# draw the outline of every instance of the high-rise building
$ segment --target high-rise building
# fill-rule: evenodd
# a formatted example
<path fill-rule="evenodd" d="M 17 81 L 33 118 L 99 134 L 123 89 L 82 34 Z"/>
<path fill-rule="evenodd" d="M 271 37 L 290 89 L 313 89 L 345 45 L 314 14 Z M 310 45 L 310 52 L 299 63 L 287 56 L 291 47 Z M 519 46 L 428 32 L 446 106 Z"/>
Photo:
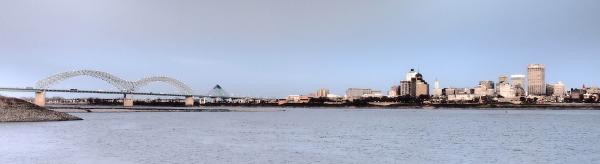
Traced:
<path fill-rule="evenodd" d="M 509 83 L 508 78 L 508 76 L 506 75 L 501 75 L 500 77 L 499 75 L 498 82 L 496 84 L 496 88 L 494 89 L 498 89 L 501 85 L 506 84 L 508 84 Z"/>
<path fill-rule="evenodd" d="M 399 90 L 399 94 L 397 95 L 402 96 L 410 95 L 411 91 L 410 93 L 411 87 L 411 81 L 406 81 L 404 80 L 400 82 Z"/>
<path fill-rule="evenodd" d="M 506 87 L 503 85 L 509 85 L 508 76 L 506 75 L 501 75 L 500 77 L 499 75 L 498 82 L 496 84 L 496 93 L 497 95 L 501 95 L 500 92 L 500 87 Z"/>
<path fill-rule="evenodd" d="M 516 96 L 526 96 L 525 87 L 525 75 L 511 75 L 511 83 L 513 88 L 514 88 Z"/>
<path fill-rule="evenodd" d="M 427 82 L 423 80 L 423 76 L 414 69 L 411 69 L 406 75 L 406 80 L 401 81 L 400 84 L 399 95 L 402 96 L 410 95 L 412 97 L 418 97 L 422 95 L 430 96 L 429 95 L 429 86 Z"/>
<path fill-rule="evenodd" d="M 436 79 L 435 83 L 434 84 L 433 96 L 442 96 L 443 92 L 444 91 L 440 88 L 440 84 L 438 80 Z"/>
<path fill-rule="evenodd" d="M 330 92 L 328 89 L 322 88 L 318 90 L 316 94 L 316 97 L 327 97 L 327 96 Z"/>
<path fill-rule="evenodd" d="M 396 97 L 400 94 L 398 94 L 399 92 L 399 88 L 400 90 L 399 86 L 395 85 L 391 87 L 388 93 L 388 97 Z"/>
<path fill-rule="evenodd" d="M 501 75 L 499 78 L 498 84 L 501 84 L 508 83 L 508 76 L 506 75 Z"/>
<path fill-rule="evenodd" d="M 545 66 L 541 64 L 531 64 L 529 65 L 528 66 L 528 91 L 529 95 L 531 95 L 540 96 L 545 95 L 546 90 L 545 79 Z"/>
<path fill-rule="evenodd" d="M 429 86 L 427 82 L 423 80 L 423 78 L 422 74 L 418 73 L 411 79 L 411 83 L 410 95 L 413 97 L 425 96 L 429 96 Z"/>

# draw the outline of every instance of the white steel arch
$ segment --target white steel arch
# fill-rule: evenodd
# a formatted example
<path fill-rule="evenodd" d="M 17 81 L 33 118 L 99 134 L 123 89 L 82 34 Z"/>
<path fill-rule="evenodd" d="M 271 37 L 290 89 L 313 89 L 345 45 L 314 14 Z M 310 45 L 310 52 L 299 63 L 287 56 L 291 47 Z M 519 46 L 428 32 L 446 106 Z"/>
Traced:
<path fill-rule="evenodd" d="M 60 73 L 46 78 L 41 80 L 36 83 L 36 88 L 43 89 L 47 89 L 51 86 L 68 79 L 80 76 L 87 76 L 99 79 L 106 82 L 110 84 L 121 91 L 132 92 L 140 88 L 148 85 L 154 82 L 163 82 L 167 84 L 176 88 L 179 93 L 184 94 L 193 94 L 193 90 L 188 86 L 184 83 L 175 79 L 169 77 L 163 76 L 148 77 L 137 81 L 130 81 L 124 80 L 116 76 L 106 72 L 97 71 L 93 70 L 79 70 L 73 71 Z"/>
<path fill-rule="evenodd" d="M 133 90 L 136 90 L 148 85 L 151 83 L 156 82 L 162 82 L 170 85 L 176 88 L 179 92 L 183 94 L 187 94 L 191 95 L 193 92 L 191 88 L 185 84 L 184 83 L 172 78 L 164 76 L 158 76 L 154 77 L 148 77 L 134 82 L 134 86 Z"/>

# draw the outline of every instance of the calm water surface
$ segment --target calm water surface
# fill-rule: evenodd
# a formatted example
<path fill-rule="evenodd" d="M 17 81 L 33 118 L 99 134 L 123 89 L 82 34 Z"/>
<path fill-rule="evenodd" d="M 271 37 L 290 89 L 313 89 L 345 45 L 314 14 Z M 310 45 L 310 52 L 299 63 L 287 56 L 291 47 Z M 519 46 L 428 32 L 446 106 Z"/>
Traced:
<path fill-rule="evenodd" d="M 283 112 L 178 113 L 86 113 L 74 114 L 85 119 L 85 121 L 29 123 L 0 123 L 0 163 L 150 163 L 258 163 L 396 163 L 600 163 L 600 111 L 568 110 L 559 111 L 543 110 L 507 110 L 368 110 L 346 109 L 333 110 L 309 109 L 294 109 Z"/>

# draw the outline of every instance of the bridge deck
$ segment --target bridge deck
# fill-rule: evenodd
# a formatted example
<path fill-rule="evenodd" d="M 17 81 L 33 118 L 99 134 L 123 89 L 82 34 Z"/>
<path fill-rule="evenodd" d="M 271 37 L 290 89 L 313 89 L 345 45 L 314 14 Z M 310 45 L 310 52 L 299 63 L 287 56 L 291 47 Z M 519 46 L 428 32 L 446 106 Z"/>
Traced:
<path fill-rule="evenodd" d="M 133 92 L 111 91 L 102 91 L 80 90 L 76 90 L 70 89 L 72 90 L 60 89 L 47 89 L 25 88 L 4 88 L 0 87 L 0 91 L 15 92 L 49 92 L 72 93 L 78 93 L 101 94 L 119 94 L 126 95 L 124 94 L 133 95 L 137 95 L 160 96 L 167 96 L 184 97 L 188 97 L 211 98 L 234 99 L 259 99 L 261 98 L 243 97 L 239 97 L 217 96 L 198 95 L 178 94 L 164 93 L 142 92 Z"/>

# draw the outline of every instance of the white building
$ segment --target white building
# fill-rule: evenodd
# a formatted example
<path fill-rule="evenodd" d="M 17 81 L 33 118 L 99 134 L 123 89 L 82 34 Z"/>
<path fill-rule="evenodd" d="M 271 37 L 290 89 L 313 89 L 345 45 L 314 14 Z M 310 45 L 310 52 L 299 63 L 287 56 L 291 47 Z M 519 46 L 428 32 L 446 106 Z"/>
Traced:
<path fill-rule="evenodd" d="M 514 88 L 509 84 L 507 83 L 503 83 L 498 86 L 497 91 L 498 95 L 499 95 L 505 98 L 515 98 L 516 92 Z"/>

